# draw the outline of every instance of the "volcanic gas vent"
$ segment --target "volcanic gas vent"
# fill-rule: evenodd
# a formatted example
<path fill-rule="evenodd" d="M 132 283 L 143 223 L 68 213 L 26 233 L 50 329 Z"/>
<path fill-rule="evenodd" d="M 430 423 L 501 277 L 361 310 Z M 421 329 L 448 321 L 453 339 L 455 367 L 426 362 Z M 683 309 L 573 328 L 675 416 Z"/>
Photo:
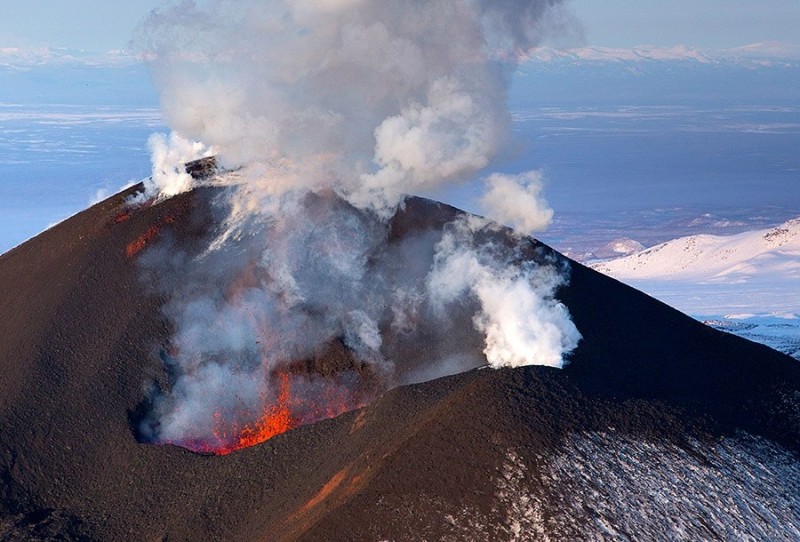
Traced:
<path fill-rule="evenodd" d="M 152 240 L 136 257 L 147 284 L 155 285 L 165 302 L 161 312 L 173 329 L 161 352 L 163 376 L 153 387 L 138 429 L 145 442 L 175 444 L 203 453 L 226 453 L 262 442 L 277 434 L 366 405 L 388 388 L 461 372 L 488 363 L 495 367 L 534 364 L 560 366 L 581 337 L 555 293 L 568 279 L 569 265 L 532 239 L 516 235 L 494 223 L 432 202 L 412 200 L 390 220 L 356 207 L 331 192 L 287 194 L 257 214 L 236 215 L 237 204 L 243 185 L 198 189 L 181 199 L 203 199 L 213 215 L 229 217 L 223 229 L 211 226 L 206 238 L 183 247 L 180 236 L 162 235 Z M 424 221 L 408 219 L 422 213 Z"/>
<path fill-rule="evenodd" d="M 153 416 L 167 399 L 163 396 L 148 400 L 150 408 L 156 407 L 143 422 L 141 436 L 145 442 L 177 445 L 199 453 L 222 455 L 260 443 L 297 427 L 333 417 L 364 406 L 373 400 L 381 390 L 382 381 L 371 366 L 359 363 L 341 340 L 333 340 L 312 358 L 279 366 L 272 366 L 266 361 L 252 371 L 239 374 L 234 384 L 243 385 L 242 394 L 232 389 L 230 394 L 215 388 L 216 408 L 210 417 L 192 420 L 192 427 L 179 436 L 164 438 L 155 436 L 164 434 L 163 423 L 183 423 L 176 418 L 191 416 L 192 405 L 183 405 L 166 420 Z M 180 393 L 181 381 L 187 375 L 174 375 L 173 393 Z M 161 356 L 170 367 L 180 370 L 165 351 Z M 220 386 L 231 385 L 225 376 L 218 375 Z M 202 370 L 203 374 L 213 373 L 220 368 L 210 367 Z M 256 373 L 262 378 L 253 378 Z"/>
<path fill-rule="evenodd" d="M 193 179 L 200 180 L 211 178 L 219 171 L 216 156 L 210 156 L 191 161 L 185 164 L 185 170 Z"/>
<path fill-rule="evenodd" d="M 155 205 L 198 188 L 220 187 L 207 244 L 188 252 L 162 234 L 173 224 L 151 224 L 128 252 L 147 269 L 166 303 L 161 311 L 172 331 L 164 357 L 166 372 L 174 376 L 155 393 L 148 429 L 153 442 L 183 443 L 194 449 L 231 450 L 280 428 L 318 418 L 305 410 L 337 412 L 360 404 L 375 391 L 467 370 L 487 362 L 495 367 L 540 364 L 560 367 L 581 336 L 554 292 L 568 281 L 569 264 L 549 255 L 527 236 L 548 226 L 553 214 L 543 197 L 539 171 L 487 175 L 483 203 L 495 218 L 518 228 L 515 235 L 486 220 L 444 210 L 435 228 L 415 228 L 411 235 L 398 236 L 397 212 L 403 212 L 409 194 L 428 193 L 474 179 L 504 152 L 509 136 L 508 85 L 521 53 L 541 42 L 550 20 L 566 24 L 560 0 L 541 2 L 450 1 L 290 2 L 277 0 L 242 4 L 221 2 L 181 3 L 153 12 L 140 28 L 139 43 L 152 68 L 172 134 L 155 134 L 150 138 L 153 172 L 144 193 Z M 370 376 L 353 369 L 328 375 L 289 370 L 329 349 L 339 343 Z M 349 396 L 326 402 L 345 406 L 321 407 L 297 396 L 304 389 L 308 396 Z M 211 156 L 216 154 L 226 171 L 218 171 Z"/>

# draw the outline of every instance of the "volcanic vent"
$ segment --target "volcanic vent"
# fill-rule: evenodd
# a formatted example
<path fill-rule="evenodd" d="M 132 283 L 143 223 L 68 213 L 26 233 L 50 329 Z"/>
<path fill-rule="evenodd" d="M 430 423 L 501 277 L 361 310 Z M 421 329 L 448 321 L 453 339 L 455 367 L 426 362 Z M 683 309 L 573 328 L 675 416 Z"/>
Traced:
<path fill-rule="evenodd" d="M 126 252 L 142 266 L 144 279 L 164 302 L 162 310 L 172 334 L 160 353 L 167 377 L 154 379 L 147 393 L 140 435 L 149 442 L 181 444 L 193 450 L 225 453 L 284 429 L 360 406 L 394 386 L 459 372 L 488 362 L 495 367 L 534 364 L 560 366 L 581 337 L 554 292 L 569 280 L 566 260 L 544 252 L 523 235 L 546 227 L 553 215 L 543 198 L 540 172 L 487 176 L 484 203 L 493 217 L 517 227 L 521 233 L 511 237 L 492 221 L 453 213 L 438 228 L 402 228 L 406 196 L 465 181 L 490 165 L 506 141 L 510 119 L 506 106 L 508 86 L 518 58 L 546 36 L 549 26 L 568 28 L 570 19 L 560 2 L 498 2 L 462 0 L 451 2 L 376 1 L 314 2 L 237 0 L 168 6 L 152 13 L 139 29 L 138 42 L 152 69 L 172 135 L 152 135 L 153 173 L 138 201 L 158 203 L 199 186 L 217 188 L 209 207 L 212 227 L 190 247 L 161 233 L 174 217 L 166 215 L 143 231 Z M 199 182 L 194 178 L 214 153 L 226 171 Z M 333 351 L 344 351 L 350 362 L 319 372 Z M 185 171 L 180 162 L 202 157 Z"/>
<path fill-rule="evenodd" d="M 140 438 L 145 442 L 174 444 L 204 454 L 223 455 L 258 444 L 297 427 L 333 417 L 364 406 L 376 398 L 379 392 L 383 390 L 382 383 L 369 365 L 359 363 L 341 341 L 333 341 L 313 358 L 272 368 L 259 383 L 259 401 L 254 408 L 244 400 L 229 401 L 223 394 L 210 419 L 188 430 L 183 436 L 170 440 L 152 439 L 159 431 L 159 420 L 151 417 L 152 399 L 148 399 L 143 406 L 146 416 L 143 420 L 134 417 Z"/>
<path fill-rule="evenodd" d="M 332 192 L 283 195 L 276 213 L 248 214 L 240 224 L 210 225 L 204 234 L 196 231 L 189 244 L 173 235 L 150 236 L 154 226 L 144 231 L 147 247 L 134 257 L 141 267 L 144 279 L 165 302 L 163 312 L 173 327 L 173 336 L 159 351 L 166 379 L 155 379 L 140 410 L 139 435 L 146 442 L 175 444 L 203 453 L 224 454 L 258 443 L 290 429 L 364 406 L 391 387 L 452 374 L 488 363 L 498 366 L 535 363 L 558 366 L 580 338 L 564 307 L 553 295 L 568 278 L 569 264 L 530 239 L 514 235 L 487 220 L 460 215 L 443 206 L 419 224 L 411 217 L 419 203 L 413 200 L 389 220 L 355 207 Z M 210 179 L 218 188 L 199 189 L 209 195 L 206 215 L 232 218 L 241 187 L 234 172 Z M 163 215 L 155 231 L 177 222 L 173 215 Z M 187 216 L 189 223 L 203 221 Z"/>

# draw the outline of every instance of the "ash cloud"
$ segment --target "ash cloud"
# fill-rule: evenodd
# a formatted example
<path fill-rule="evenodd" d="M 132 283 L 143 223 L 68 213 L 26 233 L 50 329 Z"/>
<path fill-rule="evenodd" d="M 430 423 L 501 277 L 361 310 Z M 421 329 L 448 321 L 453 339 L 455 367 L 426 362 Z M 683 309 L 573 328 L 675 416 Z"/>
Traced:
<path fill-rule="evenodd" d="M 201 254 L 188 255 L 169 243 L 151 248 L 140 260 L 146 280 L 169 299 L 162 310 L 175 329 L 164 358 L 173 379 L 171 393 L 156 398 L 154 412 L 143 428 L 148 437 L 165 442 L 226 443 L 228 439 L 219 437 L 220 426 L 243 425 L 258 418 L 278 396 L 273 375 L 292 372 L 292 364 L 323 355 L 332 342 L 341 341 L 356 359 L 354 364 L 332 368 L 333 377 L 325 386 L 326 393 L 346 389 L 367 399 L 372 389 L 358 390 L 359 364 L 370 364 L 369 376 L 385 381 L 392 368 L 381 352 L 382 338 L 379 326 L 387 307 L 380 267 L 369 263 L 383 255 L 388 226 L 374 216 L 356 209 L 334 195 L 294 192 L 281 195 L 275 214 L 254 213 L 234 226 L 228 225 Z M 292 375 L 293 392 L 320 388 L 311 374 Z M 231 188 L 216 202 L 219 211 L 230 214 L 237 190 Z M 315 414 L 298 415 L 305 421 L 315 421 Z M 362 400 L 357 396 L 349 408 L 361 406 Z M 312 407 L 306 403 L 296 405 L 298 412 Z"/>
<path fill-rule="evenodd" d="M 315 405 L 294 398 L 295 394 L 345 398 L 345 408 L 357 407 L 387 387 L 456 372 L 488 362 L 494 367 L 532 364 L 560 366 L 581 337 L 554 293 L 566 282 L 567 270 L 560 262 L 525 253 L 529 239 L 507 235 L 490 222 L 459 218 L 441 231 L 429 230 L 393 237 L 392 217 L 403 210 L 405 195 L 464 181 L 486 167 L 506 143 L 509 121 L 505 97 L 517 57 L 570 18 L 559 1 L 405 0 L 216 0 L 182 3 L 154 11 L 139 29 L 139 46 L 152 66 L 165 117 L 175 133 L 153 138 L 154 176 L 147 186 L 148 197 L 168 197 L 196 186 L 177 165 L 212 151 L 230 172 L 208 181 L 225 187 L 215 206 L 222 224 L 204 249 L 189 257 L 171 246 L 153 247 L 140 258 L 148 277 L 169 300 L 163 310 L 175 331 L 163 357 L 172 378 L 169 392 L 156 394 L 153 411 L 142 431 L 158 442 L 201 443 L 196 449 L 230 444 L 229 430 L 253 420 L 281 398 L 274 375 L 291 373 L 292 413 L 303 423 L 323 417 Z M 492 214 L 527 233 L 545 228 L 553 214 L 542 198 L 538 173 L 488 177 L 485 202 Z M 324 369 L 328 381 L 298 369 L 297 362 L 323 357 L 339 344 L 349 352 L 338 367 Z M 421 360 L 422 365 L 398 370 L 398 361 Z"/>

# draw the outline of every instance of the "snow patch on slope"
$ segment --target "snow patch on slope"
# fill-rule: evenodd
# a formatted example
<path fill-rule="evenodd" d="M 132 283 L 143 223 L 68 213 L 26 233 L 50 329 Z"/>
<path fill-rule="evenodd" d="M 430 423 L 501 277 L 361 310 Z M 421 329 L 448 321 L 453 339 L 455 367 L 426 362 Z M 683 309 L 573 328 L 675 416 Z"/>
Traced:
<path fill-rule="evenodd" d="M 710 444 L 689 440 L 681 446 L 661 441 L 647 442 L 609 431 L 574 435 L 564 445 L 564 452 L 547 460 L 545 484 L 549 499 L 563 513 L 549 518 L 545 530 L 561 539 L 629 540 L 800 540 L 800 466 L 793 454 L 766 440 L 744 434 Z"/>
<path fill-rule="evenodd" d="M 501 469 L 494 481 L 495 491 L 491 517 L 473 506 L 463 505 L 442 516 L 454 536 L 442 539 L 474 541 L 492 539 L 515 541 L 564 540 L 762 540 L 787 541 L 800 539 L 800 465 L 792 453 L 768 440 L 743 433 L 714 442 L 701 442 L 689 437 L 681 445 L 665 440 L 649 440 L 633 437 L 611 429 L 570 435 L 555 453 L 534 451 L 536 459 L 528 464 L 518 450 L 508 449 Z"/>

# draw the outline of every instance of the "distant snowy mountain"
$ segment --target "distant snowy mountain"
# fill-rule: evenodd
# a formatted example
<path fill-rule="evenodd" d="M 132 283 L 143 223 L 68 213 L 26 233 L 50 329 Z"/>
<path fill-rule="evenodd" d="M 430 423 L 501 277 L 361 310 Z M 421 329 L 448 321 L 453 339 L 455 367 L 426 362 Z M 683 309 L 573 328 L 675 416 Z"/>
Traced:
<path fill-rule="evenodd" d="M 638 241 L 626 237 L 615 239 L 604 246 L 598 249 L 593 252 L 594 259 L 617 258 L 644 250 L 646 247 Z"/>
<path fill-rule="evenodd" d="M 773 228 L 746 232 L 732 236 L 694 235 L 672 240 L 623 257 L 591 263 L 592 268 L 631 285 L 715 327 L 770 346 L 800 359 L 800 216 Z"/>
<path fill-rule="evenodd" d="M 669 47 L 659 47 L 646 45 L 629 48 L 617 48 L 594 46 L 566 49 L 558 49 L 547 47 L 540 47 L 529 50 L 523 59 L 527 62 L 580 62 L 589 63 L 665 61 L 692 61 L 705 64 L 724 63 L 750 63 L 763 66 L 776 64 L 797 63 L 800 59 L 800 45 L 777 42 L 764 42 L 727 49 L 704 50 L 684 45 Z"/>
<path fill-rule="evenodd" d="M 592 264 L 595 269 L 619 279 L 651 279 L 674 280 L 679 279 L 712 282 L 745 283 L 754 276 L 767 276 L 800 282 L 800 216 L 771 229 L 747 232 L 731 236 L 697 235 L 680 238 L 610 261 Z"/>
<path fill-rule="evenodd" d="M 768 42 L 721 50 L 701 49 L 684 45 L 669 47 L 642 46 L 629 48 L 591 46 L 571 49 L 535 48 L 525 52 L 518 67 L 511 101 L 517 109 L 569 104 L 580 106 L 603 104 L 696 106 L 702 102 L 717 107 L 721 105 L 764 104 L 787 106 L 797 104 L 797 90 L 800 86 L 800 45 Z"/>
<path fill-rule="evenodd" d="M 0 47 L 0 68 L 26 70 L 34 67 L 71 65 L 92 66 L 111 66 L 126 65 L 141 62 L 137 56 L 127 51 L 114 50 L 100 53 L 72 49 L 43 47 L 35 48 Z"/>
<path fill-rule="evenodd" d="M 648 46 L 639 46 L 631 48 L 615 48 L 595 46 L 567 49 L 557 49 L 546 47 L 533 48 L 526 56 L 525 61 L 551 62 L 564 61 L 605 62 L 622 62 L 654 60 L 692 60 L 704 63 L 713 63 L 712 57 L 694 48 L 683 45 L 669 48 Z"/>
<path fill-rule="evenodd" d="M 800 44 L 769 41 L 725 49 L 701 49 L 686 45 L 667 47 L 644 45 L 627 48 L 606 47 L 597 45 L 563 49 L 548 47 L 536 47 L 525 52 L 520 59 L 523 63 L 610 63 L 661 61 L 692 61 L 704 64 L 725 63 L 750 63 L 763 66 L 772 65 L 800 64 Z M 0 66 L 23 66 L 70 63 L 89 64 L 116 64 L 121 62 L 140 61 L 137 55 L 129 51 L 115 50 L 102 52 L 63 48 L 42 47 L 28 48 L 0 46 Z"/>
<path fill-rule="evenodd" d="M 732 56 L 742 58 L 753 58 L 765 60 L 772 59 L 787 59 L 800 60 L 800 44 L 791 44 L 774 41 L 767 41 L 734 48 L 727 50 L 728 56 Z"/>

